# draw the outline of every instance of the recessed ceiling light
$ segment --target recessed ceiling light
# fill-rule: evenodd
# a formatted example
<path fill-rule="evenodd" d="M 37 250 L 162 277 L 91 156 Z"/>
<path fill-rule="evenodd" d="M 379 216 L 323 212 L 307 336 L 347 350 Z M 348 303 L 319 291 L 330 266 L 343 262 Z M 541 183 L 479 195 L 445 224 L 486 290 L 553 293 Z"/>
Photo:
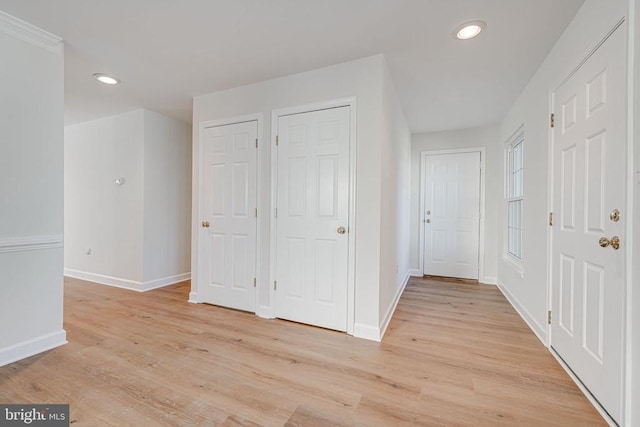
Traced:
<path fill-rule="evenodd" d="M 116 85 L 120 83 L 120 80 L 102 73 L 96 73 L 92 75 L 95 79 L 102 83 L 110 85 Z"/>
<path fill-rule="evenodd" d="M 486 23 L 483 21 L 477 20 L 475 21 L 467 22 L 458 27 L 454 32 L 455 37 L 460 40 L 467 40 L 476 37 L 486 27 Z"/>

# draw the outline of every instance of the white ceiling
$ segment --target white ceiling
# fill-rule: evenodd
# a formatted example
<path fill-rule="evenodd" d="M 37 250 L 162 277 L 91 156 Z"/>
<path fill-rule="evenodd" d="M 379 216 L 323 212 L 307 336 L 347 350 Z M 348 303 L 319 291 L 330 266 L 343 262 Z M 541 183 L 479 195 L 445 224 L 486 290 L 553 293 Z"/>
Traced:
<path fill-rule="evenodd" d="M 108 0 L 0 0 L 0 9 L 66 39 L 65 67 L 66 124 L 72 124 L 143 107 L 187 122 L 191 122 L 191 104 L 194 96 L 382 53 L 386 55 L 405 114 L 414 133 L 471 127 L 499 122 L 531 77 L 584 0 Z M 452 31 L 458 24 L 477 19 L 487 21 L 487 29 L 476 39 L 464 42 L 453 40 Z M 96 71 L 111 74 L 123 80 L 119 87 L 100 85 L 91 78 Z"/>

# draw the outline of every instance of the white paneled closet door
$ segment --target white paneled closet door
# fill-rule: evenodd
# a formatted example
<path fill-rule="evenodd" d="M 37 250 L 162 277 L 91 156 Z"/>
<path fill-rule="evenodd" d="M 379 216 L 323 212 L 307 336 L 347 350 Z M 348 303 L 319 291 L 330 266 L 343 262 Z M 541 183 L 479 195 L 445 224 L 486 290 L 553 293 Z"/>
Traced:
<path fill-rule="evenodd" d="M 276 317 L 342 331 L 347 330 L 347 277 L 348 257 L 349 169 L 350 107 L 342 107 L 278 117 L 277 169 L 276 276 L 275 307 Z"/>
<path fill-rule="evenodd" d="M 553 94 L 555 121 L 553 132 L 553 196 L 554 224 L 552 230 L 552 305 L 551 342 L 553 348 L 615 421 L 620 422 L 622 396 L 623 324 L 626 237 L 625 224 L 628 219 L 625 211 L 626 129 L 626 32 L 624 26 L 617 29 L 603 45 Z"/>
<path fill-rule="evenodd" d="M 256 194 L 257 136 L 258 125 L 256 121 L 205 128 L 203 136 L 202 145 L 203 161 L 201 172 L 202 206 L 201 221 L 203 263 L 201 269 L 201 302 L 209 303 L 246 311 L 255 312 L 256 304 L 256 290 L 255 286 L 256 264 L 257 199 Z"/>

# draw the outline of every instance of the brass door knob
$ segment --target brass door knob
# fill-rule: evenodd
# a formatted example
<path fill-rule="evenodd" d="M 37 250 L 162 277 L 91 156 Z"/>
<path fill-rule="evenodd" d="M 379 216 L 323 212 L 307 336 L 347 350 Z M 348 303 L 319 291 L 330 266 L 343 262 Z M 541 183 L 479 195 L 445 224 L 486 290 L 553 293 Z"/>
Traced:
<path fill-rule="evenodd" d="M 202 227 L 207 228 L 211 227 L 210 226 L 210 223 L 207 221 L 203 221 L 202 223 Z"/>
<path fill-rule="evenodd" d="M 346 232 L 346 228 L 344 226 L 340 226 L 339 228 L 338 226 L 337 233 L 340 234 L 345 234 Z"/>
<path fill-rule="evenodd" d="M 600 246 L 604 248 L 611 246 L 614 250 L 618 250 L 620 246 L 620 240 L 618 236 L 614 236 L 610 239 L 606 238 L 607 237 L 602 237 L 599 241 Z"/>
<path fill-rule="evenodd" d="M 618 209 L 614 209 L 610 214 L 610 220 L 614 222 L 618 222 L 620 219 L 620 212 Z"/>

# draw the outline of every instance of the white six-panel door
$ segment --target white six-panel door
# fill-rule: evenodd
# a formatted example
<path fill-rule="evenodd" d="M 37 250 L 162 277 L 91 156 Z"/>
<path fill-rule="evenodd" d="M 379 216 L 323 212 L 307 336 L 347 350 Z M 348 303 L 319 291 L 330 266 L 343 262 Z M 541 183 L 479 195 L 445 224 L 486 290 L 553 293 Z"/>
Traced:
<path fill-rule="evenodd" d="M 201 169 L 202 208 L 201 223 L 203 264 L 201 269 L 202 273 L 199 290 L 201 302 L 214 304 L 246 311 L 255 312 L 256 231 L 257 224 L 256 197 L 257 121 L 204 128 L 202 144 L 203 163 Z"/>
<path fill-rule="evenodd" d="M 621 27 L 553 94 L 553 105 L 556 121 L 553 131 L 553 205 L 555 220 L 552 230 L 552 305 L 551 340 L 553 348 L 612 417 L 619 423 L 621 413 L 624 261 L 626 244 L 624 233 L 627 217 L 624 210 L 626 130 L 626 93 L 625 28 Z M 617 250 L 611 246 L 601 247 L 600 238 L 613 240 L 616 235 L 621 241 Z M 621 213 L 616 222 L 615 210 Z"/>
<path fill-rule="evenodd" d="M 347 331 L 347 275 L 348 257 L 349 167 L 350 107 L 341 107 L 324 110 L 278 117 L 277 174 L 276 260 L 276 274 L 275 309 L 276 317 L 342 331 Z"/>
<path fill-rule="evenodd" d="M 424 210 L 423 217 L 424 225 L 423 274 L 430 275 L 474 279 L 479 279 L 480 190 L 480 152 L 469 152 L 468 153 L 438 154 L 425 156 L 424 167 Z"/>

